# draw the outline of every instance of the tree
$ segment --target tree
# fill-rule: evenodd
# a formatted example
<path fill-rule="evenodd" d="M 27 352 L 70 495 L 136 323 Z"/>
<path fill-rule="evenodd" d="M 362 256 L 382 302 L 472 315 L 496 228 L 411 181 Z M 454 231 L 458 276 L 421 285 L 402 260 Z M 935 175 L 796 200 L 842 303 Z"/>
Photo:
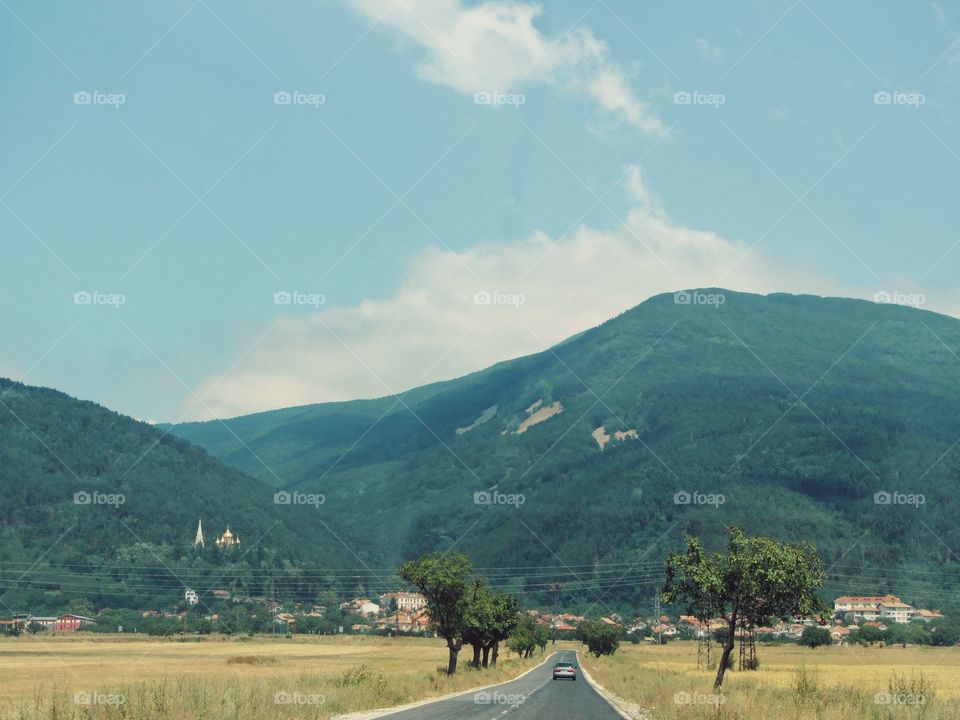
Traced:
<path fill-rule="evenodd" d="M 472 573 L 472 564 L 466 556 L 453 551 L 430 553 L 417 560 L 404 563 L 400 569 L 402 579 L 415 585 L 427 600 L 427 612 L 436 634 L 445 639 L 449 653 L 447 674 L 451 675 L 456 672 L 458 655 L 463 643 L 462 635 L 464 627 L 465 598 L 469 578 Z"/>
<path fill-rule="evenodd" d="M 493 664 L 496 664 L 500 642 L 508 638 L 518 622 L 518 605 L 515 598 L 501 590 L 490 590 L 482 580 L 478 579 L 468 590 L 465 600 L 463 639 L 473 647 L 473 658 L 471 664 L 475 667 L 489 667 L 491 650 L 493 652 Z"/>
<path fill-rule="evenodd" d="M 809 545 L 790 545 L 760 536 L 748 536 L 739 527 L 731 526 L 726 552 L 708 554 L 698 538 L 686 536 L 686 552 L 671 552 L 667 559 L 666 577 L 661 599 L 668 603 L 684 602 L 689 614 L 699 617 L 706 615 L 723 617 L 727 623 L 727 632 L 714 686 L 720 688 L 734 647 L 738 623 L 757 626 L 770 617 L 823 616 L 828 610 L 815 591 L 822 586 L 825 576 L 815 549 Z"/>
<path fill-rule="evenodd" d="M 530 615 L 524 614 L 518 621 L 507 641 L 508 648 L 522 658 L 529 658 L 532 654 L 537 645 L 536 632 L 537 625 L 534 619 Z"/>
<path fill-rule="evenodd" d="M 806 626 L 803 630 L 799 639 L 799 644 L 803 645 L 812 649 L 821 646 L 828 646 L 832 644 L 832 640 L 830 632 L 827 628 L 822 627 Z"/>
<path fill-rule="evenodd" d="M 494 590 L 491 596 L 491 603 L 493 610 L 493 621 L 488 644 L 483 647 L 483 666 L 488 667 L 488 655 L 492 654 L 489 660 L 495 667 L 499 653 L 499 644 L 507 639 L 519 622 L 519 608 L 516 598 L 502 590 Z"/>
<path fill-rule="evenodd" d="M 604 655 L 613 655 L 619 647 L 620 639 L 620 628 L 597 621 L 585 620 L 578 626 L 578 635 L 581 640 L 586 643 L 589 651 L 597 657 Z"/>

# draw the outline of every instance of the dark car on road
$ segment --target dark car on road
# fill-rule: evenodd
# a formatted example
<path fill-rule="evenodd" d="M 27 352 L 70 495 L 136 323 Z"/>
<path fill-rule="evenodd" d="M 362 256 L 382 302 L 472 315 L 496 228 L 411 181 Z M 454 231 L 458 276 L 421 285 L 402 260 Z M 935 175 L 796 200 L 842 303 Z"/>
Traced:
<path fill-rule="evenodd" d="M 576 681 L 576 668 L 573 664 L 565 662 L 558 662 L 553 666 L 552 673 L 552 680 L 565 679 Z"/>

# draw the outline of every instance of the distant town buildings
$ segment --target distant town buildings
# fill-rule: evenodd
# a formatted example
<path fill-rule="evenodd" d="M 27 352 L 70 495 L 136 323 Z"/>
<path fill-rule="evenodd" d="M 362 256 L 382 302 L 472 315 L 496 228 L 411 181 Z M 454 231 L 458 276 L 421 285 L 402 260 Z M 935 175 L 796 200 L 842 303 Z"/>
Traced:
<path fill-rule="evenodd" d="M 841 596 L 835 599 L 834 604 L 835 613 L 844 615 L 850 613 L 854 622 L 862 621 L 873 622 L 885 620 L 903 624 L 916 620 L 928 622 L 944 617 L 941 613 L 935 610 L 914 608 L 897 597 L 889 594 L 880 596 Z"/>

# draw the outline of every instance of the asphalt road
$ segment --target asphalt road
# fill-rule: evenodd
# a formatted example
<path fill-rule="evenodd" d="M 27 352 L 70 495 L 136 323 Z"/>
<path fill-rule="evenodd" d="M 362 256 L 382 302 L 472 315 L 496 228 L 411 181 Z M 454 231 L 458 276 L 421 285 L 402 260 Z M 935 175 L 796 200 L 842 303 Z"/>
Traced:
<path fill-rule="evenodd" d="M 546 663 L 523 677 L 480 691 L 382 716 L 382 720 L 496 720 L 501 718 L 515 720 L 623 720 L 621 716 L 592 688 L 582 675 L 574 651 L 562 651 L 553 654 Z M 570 662 L 578 666 L 578 677 L 576 681 L 552 680 L 552 665 L 557 662 Z"/>

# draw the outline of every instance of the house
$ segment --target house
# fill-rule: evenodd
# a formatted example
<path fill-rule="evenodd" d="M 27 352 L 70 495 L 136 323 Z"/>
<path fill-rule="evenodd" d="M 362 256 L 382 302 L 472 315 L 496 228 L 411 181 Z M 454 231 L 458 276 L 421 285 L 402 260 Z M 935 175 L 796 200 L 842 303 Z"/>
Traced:
<path fill-rule="evenodd" d="M 408 592 L 391 592 L 380 596 L 381 605 L 391 610 L 406 611 L 416 611 L 426 607 L 427 601 L 426 597 L 420 593 Z"/>
<path fill-rule="evenodd" d="M 914 608 L 910 605 L 898 600 L 896 601 L 885 601 L 878 604 L 879 616 L 882 619 L 888 619 L 898 623 L 908 623 L 914 613 Z"/>
<path fill-rule="evenodd" d="M 380 606 L 374 603 L 368 601 L 361 604 L 357 609 L 358 614 L 364 617 L 367 617 L 379 615 L 380 611 Z"/>
<path fill-rule="evenodd" d="M 184 597 L 185 601 L 189 606 L 193 606 L 198 604 L 199 600 L 197 593 L 192 589 L 188 588 L 185 590 Z"/>
<path fill-rule="evenodd" d="M 911 619 L 921 620 L 928 623 L 939 619 L 943 619 L 944 615 L 937 610 L 921 609 L 917 609 Z"/>
<path fill-rule="evenodd" d="M 831 639 L 837 644 L 842 644 L 848 637 L 851 631 L 849 628 L 842 626 L 833 626 L 830 630 Z"/>
<path fill-rule="evenodd" d="M 28 626 L 33 625 L 37 625 L 44 629 L 53 629 L 57 621 L 57 618 L 52 616 L 31 616 L 29 619 Z"/>
<path fill-rule="evenodd" d="M 222 589 L 213 589 L 211 592 L 214 598 L 221 600 L 227 600 L 231 599 L 231 594 L 229 591 Z"/>
<path fill-rule="evenodd" d="M 54 632 L 74 632 L 85 626 L 96 624 L 96 620 L 88 617 L 74 614 L 63 614 L 58 616 L 53 626 Z"/>
<path fill-rule="evenodd" d="M 889 594 L 881 596 L 842 596 L 835 599 L 834 604 L 834 612 L 840 614 L 851 613 L 854 621 L 864 620 L 871 621 L 878 621 L 882 615 L 881 604 L 890 604 L 893 615 L 902 615 L 902 608 L 895 607 L 903 602 L 897 597 Z M 908 622 L 905 618 L 902 622 Z"/>

